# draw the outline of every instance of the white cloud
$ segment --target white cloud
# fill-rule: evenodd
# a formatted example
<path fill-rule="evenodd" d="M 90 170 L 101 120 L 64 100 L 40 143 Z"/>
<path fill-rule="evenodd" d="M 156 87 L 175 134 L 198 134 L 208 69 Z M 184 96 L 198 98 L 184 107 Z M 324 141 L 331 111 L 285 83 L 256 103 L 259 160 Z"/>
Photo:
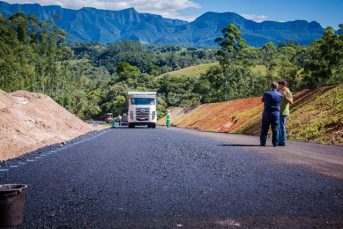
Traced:
<path fill-rule="evenodd" d="M 184 15 L 179 13 L 179 11 L 189 8 L 202 8 L 202 6 L 192 0 L 132 0 L 57 0 L 59 1 L 53 0 L 5 0 L 6 2 L 11 3 L 17 3 L 21 4 L 28 3 L 37 3 L 44 6 L 49 5 L 58 5 L 64 8 L 73 9 L 79 9 L 83 7 L 91 7 L 99 9 L 112 10 L 120 10 L 128 8 L 133 7 L 140 13 L 148 13 L 157 14 L 161 15 L 166 18 L 180 19 L 190 21 L 195 19 L 195 16 Z"/>
<path fill-rule="evenodd" d="M 239 14 L 243 17 L 247 19 L 254 20 L 252 21 L 260 22 L 264 21 L 268 19 L 268 17 L 264 15 L 260 15 L 250 14 L 251 15 L 245 14 Z"/>

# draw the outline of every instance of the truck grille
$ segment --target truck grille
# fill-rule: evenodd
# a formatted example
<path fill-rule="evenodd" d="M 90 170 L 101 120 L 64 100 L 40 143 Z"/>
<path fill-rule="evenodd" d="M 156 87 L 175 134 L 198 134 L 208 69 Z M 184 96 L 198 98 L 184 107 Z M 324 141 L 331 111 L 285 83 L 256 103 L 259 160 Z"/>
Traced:
<path fill-rule="evenodd" d="M 150 116 L 150 108 L 136 108 L 136 120 L 139 121 L 148 121 Z"/>

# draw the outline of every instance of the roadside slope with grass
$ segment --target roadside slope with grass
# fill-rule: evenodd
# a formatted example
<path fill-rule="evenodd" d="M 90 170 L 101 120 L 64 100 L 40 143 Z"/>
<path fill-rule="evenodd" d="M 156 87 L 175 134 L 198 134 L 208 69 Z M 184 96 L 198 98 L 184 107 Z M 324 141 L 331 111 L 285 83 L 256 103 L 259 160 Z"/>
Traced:
<path fill-rule="evenodd" d="M 323 87 L 318 89 L 304 90 L 294 94 L 294 103 L 291 107 L 290 114 L 287 121 L 288 138 L 294 140 L 343 145 L 343 84 L 337 86 Z M 242 99 L 218 103 L 206 104 L 190 108 L 178 108 L 172 110 L 172 126 L 191 128 L 208 131 L 243 134 L 259 136 L 260 133 L 263 104 L 260 97 L 258 98 L 252 98 Z M 165 117 L 158 121 L 158 125 L 164 125 Z"/>

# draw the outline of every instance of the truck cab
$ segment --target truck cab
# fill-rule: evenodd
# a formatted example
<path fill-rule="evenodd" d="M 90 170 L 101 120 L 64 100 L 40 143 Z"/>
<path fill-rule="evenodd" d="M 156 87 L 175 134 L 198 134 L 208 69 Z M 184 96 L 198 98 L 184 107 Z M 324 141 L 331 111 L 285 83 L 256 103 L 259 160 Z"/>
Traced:
<path fill-rule="evenodd" d="M 106 113 L 106 115 L 105 122 L 108 123 L 113 122 L 113 113 Z"/>
<path fill-rule="evenodd" d="M 128 120 L 128 124 L 129 128 L 133 128 L 136 126 L 140 126 L 147 125 L 148 128 L 155 128 L 156 126 L 157 119 L 156 102 L 157 104 L 156 97 L 156 92 L 128 92 L 128 112 L 127 116 Z"/>

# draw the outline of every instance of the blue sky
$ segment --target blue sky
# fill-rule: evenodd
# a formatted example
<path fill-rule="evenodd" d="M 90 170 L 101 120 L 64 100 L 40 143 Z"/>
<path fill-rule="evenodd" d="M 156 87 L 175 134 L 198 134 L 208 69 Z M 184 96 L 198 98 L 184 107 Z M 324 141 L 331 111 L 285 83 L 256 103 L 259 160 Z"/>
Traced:
<path fill-rule="evenodd" d="M 100 9 L 117 10 L 133 7 L 140 13 L 150 13 L 162 15 L 163 17 L 191 21 L 197 17 L 208 11 L 217 12 L 235 12 L 245 17 L 259 22 L 264 20 L 279 21 L 292 21 L 296 20 L 317 21 L 325 28 L 331 26 L 337 29 L 339 24 L 343 24 L 343 0 L 252 0 L 56 0 L 1 0 L 10 3 L 38 3 L 42 5 L 59 5 L 65 8 L 74 9 L 79 9 L 83 7 L 92 7 Z"/>
<path fill-rule="evenodd" d="M 221 12 L 234 12 L 239 14 L 261 16 L 263 15 L 267 20 L 278 21 L 291 21 L 299 19 L 309 21 L 317 21 L 324 27 L 331 26 L 338 29 L 338 24 L 343 24 L 343 0 L 289 0 L 285 1 L 279 0 L 265 0 L 261 1 L 255 0 L 239 0 L 241 1 L 233 0 L 196 0 L 196 2 L 204 7 L 199 9 L 191 8 L 183 10 L 183 14 L 194 15 L 198 15 L 208 11 Z"/>

